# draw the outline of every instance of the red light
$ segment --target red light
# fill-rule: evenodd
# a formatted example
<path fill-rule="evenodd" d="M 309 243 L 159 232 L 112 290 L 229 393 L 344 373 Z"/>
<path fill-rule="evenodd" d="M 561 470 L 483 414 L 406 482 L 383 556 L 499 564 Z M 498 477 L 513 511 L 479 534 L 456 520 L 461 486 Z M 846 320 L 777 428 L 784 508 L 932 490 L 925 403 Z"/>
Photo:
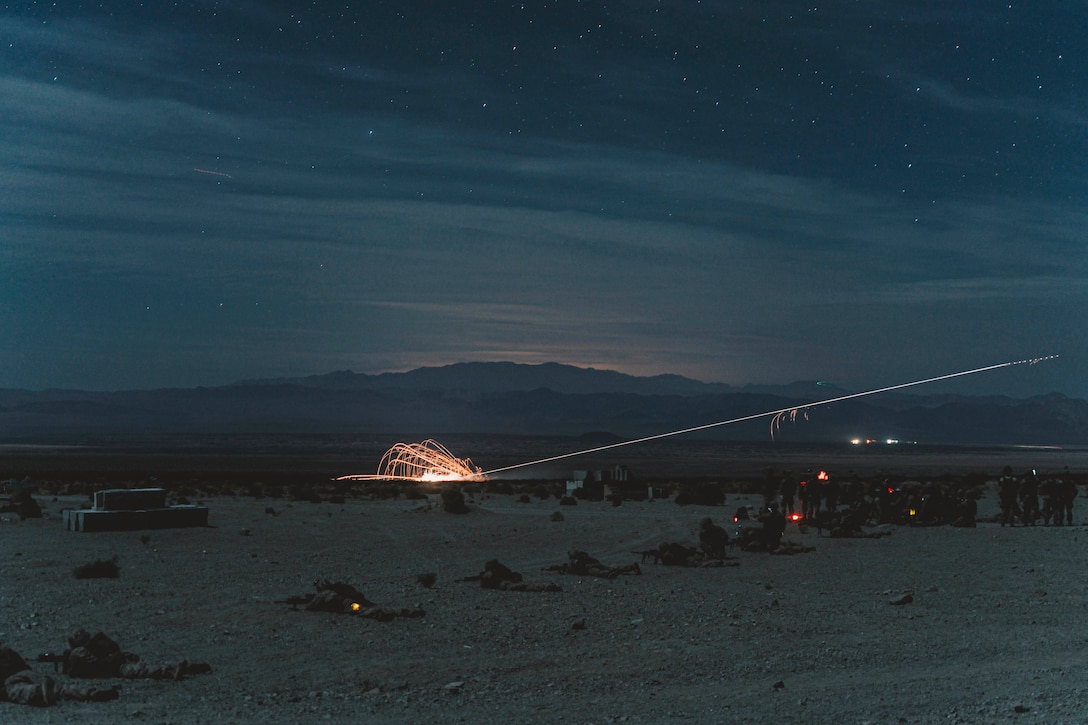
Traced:
<path fill-rule="evenodd" d="M 818 480 L 824 481 L 829 480 L 829 476 L 826 471 L 821 470 L 817 476 Z"/>
<path fill-rule="evenodd" d="M 800 514 L 796 513 L 791 513 L 789 519 L 795 522 L 801 520 L 802 516 Z"/>
<path fill-rule="evenodd" d="M 894 488 L 890 487 L 889 487 L 886 489 L 888 494 L 893 494 L 894 492 Z"/>

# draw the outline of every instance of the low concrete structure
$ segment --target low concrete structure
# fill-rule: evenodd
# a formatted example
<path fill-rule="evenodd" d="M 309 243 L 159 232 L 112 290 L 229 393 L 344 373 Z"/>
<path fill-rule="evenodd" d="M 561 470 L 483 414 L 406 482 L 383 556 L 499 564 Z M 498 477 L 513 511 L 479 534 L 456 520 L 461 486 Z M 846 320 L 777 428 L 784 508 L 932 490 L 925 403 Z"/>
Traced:
<path fill-rule="evenodd" d="M 66 530 L 89 532 L 208 526 L 208 507 L 196 505 L 181 505 L 167 506 L 166 501 L 166 490 L 161 488 L 140 489 L 110 489 L 94 493 L 94 506 L 90 509 L 67 509 L 62 512 Z"/>

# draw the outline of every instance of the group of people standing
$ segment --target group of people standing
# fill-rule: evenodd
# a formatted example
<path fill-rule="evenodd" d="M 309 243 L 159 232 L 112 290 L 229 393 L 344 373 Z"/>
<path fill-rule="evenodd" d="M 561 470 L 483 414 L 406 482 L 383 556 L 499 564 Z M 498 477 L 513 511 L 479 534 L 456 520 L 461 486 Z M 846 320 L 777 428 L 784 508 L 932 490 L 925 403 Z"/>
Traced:
<path fill-rule="evenodd" d="M 1068 476 L 1050 476 L 1041 479 L 1034 468 L 1017 477 L 1010 466 L 1006 466 L 998 483 L 999 504 L 1001 511 L 1000 520 L 1002 526 L 1015 526 L 1018 522 L 1024 526 L 1036 526 L 1041 519 L 1044 526 L 1073 525 L 1073 505 L 1078 493 L 1076 483 Z"/>

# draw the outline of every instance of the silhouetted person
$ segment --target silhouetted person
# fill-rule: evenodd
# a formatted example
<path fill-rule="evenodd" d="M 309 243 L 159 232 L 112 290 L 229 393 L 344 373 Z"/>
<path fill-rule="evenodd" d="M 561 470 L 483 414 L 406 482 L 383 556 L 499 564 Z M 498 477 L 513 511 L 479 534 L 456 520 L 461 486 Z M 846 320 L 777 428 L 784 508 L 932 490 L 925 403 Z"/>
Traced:
<path fill-rule="evenodd" d="M 1019 492 L 1022 522 L 1027 526 L 1035 526 L 1039 514 L 1039 503 L 1038 499 L 1039 481 L 1036 473 L 1033 468 L 1022 479 Z"/>
<path fill-rule="evenodd" d="M 797 488 L 797 484 L 791 473 L 788 470 L 782 477 L 780 488 L 780 493 L 781 503 L 783 510 L 786 514 L 792 514 L 794 511 L 794 507 Z"/>
<path fill-rule="evenodd" d="M 1051 477 L 1046 477 L 1039 484 L 1038 491 L 1041 501 L 1041 516 L 1045 526 L 1050 526 L 1053 518 L 1055 525 L 1062 525 L 1064 509 L 1057 495 L 1058 491 L 1057 480 Z"/>
<path fill-rule="evenodd" d="M 707 517 L 701 520 L 699 535 L 700 547 L 709 559 L 725 559 L 726 549 L 729 545 L 729 536 L 725 529 L 714 524 L 711 518 Z"/>
<path fill-rule="evenodd" d="M 822 481 L 821 490 L 825 510 L 833 513 L 837 510 L 839 501 L 839 486 L 837 480 L 829 476 Z"/>
<path fill-rule="evenodd" d="M 1059 503 L 1065 516 L 1065 521 L 1066 525 L 1073 525 L 1073 505 L 1078 493 L 1076 483 L 1070 478 L 1067 467 L 1063 476 L 1057 479 L 1057 494 Z M 1061 525 L 1060 519 L 1056 524 Z"/>
<path fill-rule="evenodd" d="M 771 506 L 765 513 L 762 519 L 762 534 L 768 551 L 772 551 L 780 545 L 786 526 L 786 519 L 776 506 Z"/>
<path fill-rule="evenodd" d="M 1018 504 L 1019 489 L 1020 485 L 1018 480 L 1013 474 L 1010 466 L 1006 466 L 1003 470 L 1003 474 L 998 483 L 999 504 L 1001 511 L 1001 526 L 1014 526 L 1017 515 L 1019 511 Z"/>

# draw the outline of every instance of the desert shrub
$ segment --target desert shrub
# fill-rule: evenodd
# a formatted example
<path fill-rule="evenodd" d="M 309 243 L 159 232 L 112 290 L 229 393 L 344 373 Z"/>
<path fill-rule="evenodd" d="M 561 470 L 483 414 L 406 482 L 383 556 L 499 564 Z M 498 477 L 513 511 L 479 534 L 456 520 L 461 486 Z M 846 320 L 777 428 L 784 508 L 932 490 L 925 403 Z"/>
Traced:
<path fill-rule="evenodd" d="M 619 494 L 613 494 L 608 497 L 613 507 L 617 507 L 623 504 L 623 496 Z"/>
<path fill-rule="evenodd" d="M 419 487 L 413 486 L 405 489 L 404 492 L 405 498 L 409 500 L 423 500 L 427 498 L 427 495 Z"/>
<path fill-rule="evenodd" d="M 572 496 L 567 495 L 560 498 L 559 503 L 560 505 L 571 506 L 577 505 L 577 499 Z"/>
<path fill-rule="evenodd" d="M 512 495 L 514 491 L 512 484 L 508 481 L 500 481 L 489 483 L 486 487 L 487 492 L 500 495 Z"/>
<path fill-rule="evenodd" d="M 517 498 L 517 502 L 522 503 L 530 503 L 531 501 L 530 497 L 526 494 L 522 494 Z"/>
<path fill-rule="evenodd" d="M 541 484 L 534 488 L 533 493 L 536 497 L 542 500 L 546 500 L 552 495 L 548 489 L 545 485 Z"/>
<path fill-rule="evenodd" d="M 443 510 L 449 513 L 463 514 L 469 512 L 465 504 L 465 498 L 463 492 L 458 489 L 448 489 L 441 492 Z"/>
<path fill-rule="evenodd" d="M 437 576 L 435 572 L 427 572 L 417 575 L 417 582 L 424 587 L 429 588 L 435 584 Z"/>
<path fill-rule="evenodd" d="M 11 505 L 5 509 L 10 510 L 18 514 L 20 519 L 37 518 L 43 518 L 43 513 L 40 506 L 29 490 L 16 490 L 11 496 Z"/>
<path fill-rule="evenodd" d="M 98 560 L 82 565 L 76 567 L 73 571 L 74 577 L 78 579 L 103 578 L 119 578 L 118 556 L 115 556 L 108 560 Z"/>
<path fill-rule="evenodd" d="M 551 514 L 550 520 L 557 522 L 565 520 L 563 515 L 560 511 L 556 511 Z"/>

